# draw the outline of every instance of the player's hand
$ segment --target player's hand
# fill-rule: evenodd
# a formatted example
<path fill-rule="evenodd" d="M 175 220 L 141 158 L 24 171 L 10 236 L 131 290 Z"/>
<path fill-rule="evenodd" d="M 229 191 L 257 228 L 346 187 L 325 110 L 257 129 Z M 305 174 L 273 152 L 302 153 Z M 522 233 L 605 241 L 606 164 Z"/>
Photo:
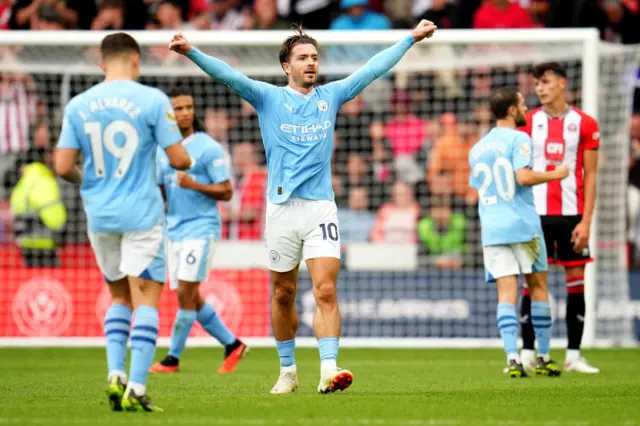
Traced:
<path fill-rule="evenodd" d="M 561 165 L 555 168 L 557 179 L 561 180 L 569 176 L 570 171 L 568 165 L 565 164 L 561 164 Z"/>
<path fill-rule="evenodd" d="M 422 41 L 425 38 L 431 38 L 437 28 L 437 27 L 433 22 L 423 19 L 415 28 L 412 32 L 412 36 L 413 36 L 416 42 Z"/>
<path fill-rule="evenodd" d="M 182 33 L 176 33 L 172 38 L 169 44 L 169 49 L 179 54 L 184 55 L 188 54 L 191 51 L 192 47 Z"/>
<path fill-rule="evenodd" d="M 573 248 L 574 252 L 581 254 L 587 248 L 589 239 L 590 229 L 589 223 L 585 222 L 580 222 L 574 229 L 572 233 L 572 238 L 571 240 L 574 244 Z"/>
<path fill-rule="evenodd" d="M 176 180 L 177 185 L 183 188 L 188 189 L 192 189 L 195 183 L 192 177 L 188 174 L 182 171 L 178 171 L 177 173 Z"/>

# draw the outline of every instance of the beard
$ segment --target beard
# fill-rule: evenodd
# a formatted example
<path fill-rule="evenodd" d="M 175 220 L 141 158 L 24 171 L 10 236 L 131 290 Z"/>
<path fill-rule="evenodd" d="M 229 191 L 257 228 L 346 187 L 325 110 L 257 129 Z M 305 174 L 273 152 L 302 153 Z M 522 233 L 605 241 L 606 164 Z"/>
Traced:
<path fill-rule="evenodd" d="M 521 115 L 517 117 L 516 118 L 515 123 L 517 127 L 521 127 L 526 125 L 527 124 L 527 120 L 525 115 Z"/>

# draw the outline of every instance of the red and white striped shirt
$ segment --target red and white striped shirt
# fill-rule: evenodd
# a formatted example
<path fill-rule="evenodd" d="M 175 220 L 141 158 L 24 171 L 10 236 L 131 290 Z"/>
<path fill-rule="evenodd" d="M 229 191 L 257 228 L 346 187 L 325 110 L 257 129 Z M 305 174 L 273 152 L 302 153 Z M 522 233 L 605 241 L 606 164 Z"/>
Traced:
<path fill-rule="evenodd" d="M 36 112 L 36 98 L 35 91 L 28 83 L 3 81 L 0 84 L 0 153 L 14 153 L 26 151 L 30 146 L 29 135 L 30 125 L 35 118 Z"/>
<path fill-rule="evenodd" d="M 598 150 L 600 138 L 598 124 L 596 120 L 575 107 L 571 107 L 561 116 L 556 118 L 549 116 L 541 107 L 527 113 L 527 125 L 519 129 L 529 134 L 533 142 L 533 171 L 549 171 L 563 163 L 567 164 L 570 169 L 570 174 L 566 179 L 533 186 L 534 198 L 538 214 L 542 216 L 569 216 L 582 215 L 584 210 L 584 150 Z"/>

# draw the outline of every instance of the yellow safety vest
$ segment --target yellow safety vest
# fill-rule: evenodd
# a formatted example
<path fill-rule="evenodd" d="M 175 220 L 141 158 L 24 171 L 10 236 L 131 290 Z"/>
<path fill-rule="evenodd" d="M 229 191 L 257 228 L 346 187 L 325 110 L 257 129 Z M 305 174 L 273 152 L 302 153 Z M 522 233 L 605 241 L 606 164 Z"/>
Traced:
<path fill-rule="evenodd" d="M 47 250 L 56 248 L 55 232 L 61 230 L 67 220 L 67 212 L 63 202 L 60 197 L 60 189 L 54 173 L 45 165 L 41 163 L 31 163 L 24 167 L 23 175 L 13 190 L 10 201 L 13 220 L 14 236 L 18 245 L 22 248 Z"/>

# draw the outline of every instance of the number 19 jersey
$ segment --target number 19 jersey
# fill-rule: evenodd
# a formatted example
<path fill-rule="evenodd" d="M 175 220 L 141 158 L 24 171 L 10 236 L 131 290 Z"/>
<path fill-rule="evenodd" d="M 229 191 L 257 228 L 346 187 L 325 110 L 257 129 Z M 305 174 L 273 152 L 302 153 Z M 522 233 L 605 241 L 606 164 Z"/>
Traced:
<path fill-rule="evenodd" d="M 164 93 L 157 89 L 145 86 L 134 81 L 102 82 L 72 99 L 66 107 L 58 147 L 80 150 L 84 157 L 83 179 L 81 193 L 88 221 L 89 233 L 112 232 L 132 232 L 152 229 L 163 215 L 163 201 L 156 179 L 156 150 L 158 145 L 164 149 L 182 140 L 170 101 Z"/>
<path fill-rule="evenodd" d="M 532 166 L 532 142 L 529 136 L 520 131 L 507 128 L 494 128 L 469 151 L 470 179 L 470 186 L 478 190 L 479 198 L 479 210 L 482 232 L 482 243 L 484 247 L 532 241 L 536 237 L 542 237 L 541 222 L 535 208 L 532 188 L 519 185 L 514 173 L 523 168 Z"/>

